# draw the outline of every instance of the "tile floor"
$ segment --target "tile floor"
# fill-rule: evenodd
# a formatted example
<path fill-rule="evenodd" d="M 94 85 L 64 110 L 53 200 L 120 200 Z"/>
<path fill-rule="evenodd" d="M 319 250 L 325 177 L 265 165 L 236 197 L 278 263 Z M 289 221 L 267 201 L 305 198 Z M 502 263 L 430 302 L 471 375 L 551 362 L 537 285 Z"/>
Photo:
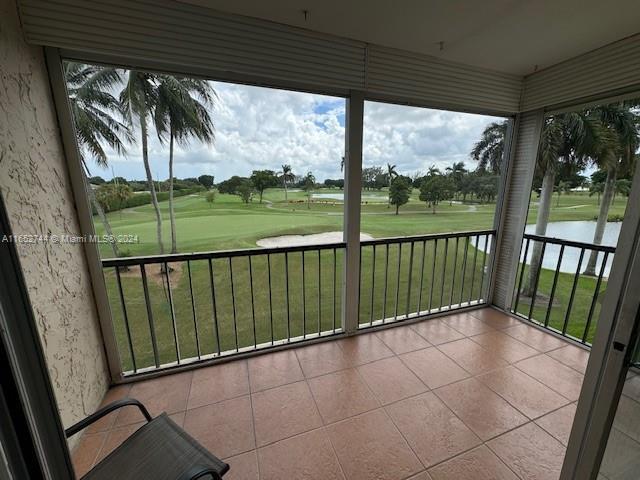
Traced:
<path fill-rule="evenodd" d="M 588 356 L 588 352 L 491 309 L 482 309 L 386 330 L 222 364 L 114 388 L 106 396 L 105 403 L 126 396 L 140 399 L 155 416 L 164 410 L 214 454 L 232 465 L 224 480 L 320 479 L 411 480 L 558 479 L 562 461 Z M 142 419 L 135 409 L 124 409 L 106 418 L 86 431 L 72 456 L 79 477 L 139 427 Z"/>

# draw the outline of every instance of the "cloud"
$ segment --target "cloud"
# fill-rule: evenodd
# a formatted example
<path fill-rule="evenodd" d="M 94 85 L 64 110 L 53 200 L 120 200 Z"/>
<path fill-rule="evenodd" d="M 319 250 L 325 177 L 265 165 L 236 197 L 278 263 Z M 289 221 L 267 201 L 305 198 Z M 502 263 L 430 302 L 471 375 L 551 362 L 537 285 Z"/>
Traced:
<path fill-rule="evenodd" d="M 211 82 L 218 98 L 211 112 L 215 124 L 216 138 L 214 145 L 205 145 L 195 141 L 186 146 L 175 146 L 174 175 L 181 177 L 197 176 L 204 173 L 211 174 L 219 181 L 234 175 L 248 175 L 254 169 L 280 169 L 281 164 L 290 164 L 297 175 L 312 171 L 318 179 L 341 177 L 340 162 L 344 152 L 344 140 L 345 99 L 334 97 L 218 82 Z M 465 161 L 470 164 L 468 153 L 486 125 L 496 119 L 492 117 L 368 102 L 365 106 L 364 153 L 365 166 L 397 163 L 399 171 L 408 174 L 435 164 L 442 168 L 454 161 Z M 140 145 L 133 145 L 124 157 L 108 150 L 112 170 L 100 172 L 96 166 L 94 173 L 109 177 L 113 174 L 130 178 L 145 178 Z M 149 138 L 149 157 L 154 178 L 168 178 L 168 146 L 161 143 L 152 131 Z"/>

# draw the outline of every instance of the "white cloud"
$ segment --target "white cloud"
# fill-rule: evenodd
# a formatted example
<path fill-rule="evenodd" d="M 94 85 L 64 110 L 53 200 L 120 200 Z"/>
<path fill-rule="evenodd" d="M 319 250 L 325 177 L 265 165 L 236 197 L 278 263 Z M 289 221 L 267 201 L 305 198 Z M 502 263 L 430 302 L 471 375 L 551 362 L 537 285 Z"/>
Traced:
<path fill-rule="evenodd" d="M 344 127 L 345 99 L 311 94 L 215 82 L 211 83 L 219 97 L 212 111 L 216 132 L 215 145 L 204 145 L 194 141 L 187 146 L 176 146 L 174 172 L 177 177 L 197 176 L 203 173 L 213 174 L 218 181 L 233 175 L 248 175 L 254 169 L 279 169 L 282 164 L 291 164 L 295 173 L 302 174 L 310 170 L 320 179 L 340 177 L 340 161 L 344 151 Z M 408 174 L 435 164 L 442 168 L 454 161 L 465 161 L 472 167 L 468 154 L 485 126 L 496 119 L 492 117 L 369 102 L 365 104 L 364 165 L 395 163 L 400 171 Z M 127 157 L 120 157 L 110 151 L 110 160 L 114 174 L 131 178 L 145 178 L 139 145 L 130 147 Z M 158 178 L 168 178 L 168 147 L 160 143 L 153 132 L 149 139 L 149 154 L 153 175 Z M 111 171 L 100 172 L 95 168 L 93 173 L 111 177 Z"/>

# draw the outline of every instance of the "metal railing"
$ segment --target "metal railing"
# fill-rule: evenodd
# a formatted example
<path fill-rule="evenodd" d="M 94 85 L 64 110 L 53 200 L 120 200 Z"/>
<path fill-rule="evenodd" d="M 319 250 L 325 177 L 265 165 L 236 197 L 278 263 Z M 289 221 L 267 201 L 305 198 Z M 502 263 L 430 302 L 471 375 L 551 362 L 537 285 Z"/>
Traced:
<path fill-rule="evenodd" d="M 130 375 L 303 340 L 341 333 L 342 273 L 345 244 L 341 243 L 262 249 L 255 249 L 108 259 L 102 262 L 112 314 L 114 328 L 124 374 Z"/>
<path fill-rule="evenodd" d="M 364 328 L 456 309 L 485 304 L 488 281 L 492 240 L 495 236 L 495 230 L 477 231 L 367 240 L 361 242 L 360 277 L 359 327 Z"/>
<path fill-rule="evenodd" d="M 599 301 L 606 286 L 609 271 L 615 251 L 614 247 L 605 246 L 534 235 L 524 234 L 521 251 L 520 266 L 514 296 L 512 312 L 520 317 L 589 346 L 595 332 L 595 323 L 593 319 L 598 317 L 600 305 Z M 592 253 L 596 257 L 594 275 L 587 275 L 585 271 Z"/>

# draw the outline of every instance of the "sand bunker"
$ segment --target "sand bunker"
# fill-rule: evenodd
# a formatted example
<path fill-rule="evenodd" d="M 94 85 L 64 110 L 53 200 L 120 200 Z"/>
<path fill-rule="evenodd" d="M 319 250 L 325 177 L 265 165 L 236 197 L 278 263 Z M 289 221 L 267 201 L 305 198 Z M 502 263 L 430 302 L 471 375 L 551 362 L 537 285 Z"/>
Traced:
<path fill-rule="evenodd" d="M 302 235 L 285 235 L 273 237 L 269 237 L 261 239 L 256 242 L 258 246 L 268 248 L 307 245 L 314 245 L 318 244 L 339 242 L 343 241 L 343 232 L 335 231 L 316 234 Z M 373 237 L 365 233 L 360 233 L 360 240 L 368 240 L 373 239 Z"/>

